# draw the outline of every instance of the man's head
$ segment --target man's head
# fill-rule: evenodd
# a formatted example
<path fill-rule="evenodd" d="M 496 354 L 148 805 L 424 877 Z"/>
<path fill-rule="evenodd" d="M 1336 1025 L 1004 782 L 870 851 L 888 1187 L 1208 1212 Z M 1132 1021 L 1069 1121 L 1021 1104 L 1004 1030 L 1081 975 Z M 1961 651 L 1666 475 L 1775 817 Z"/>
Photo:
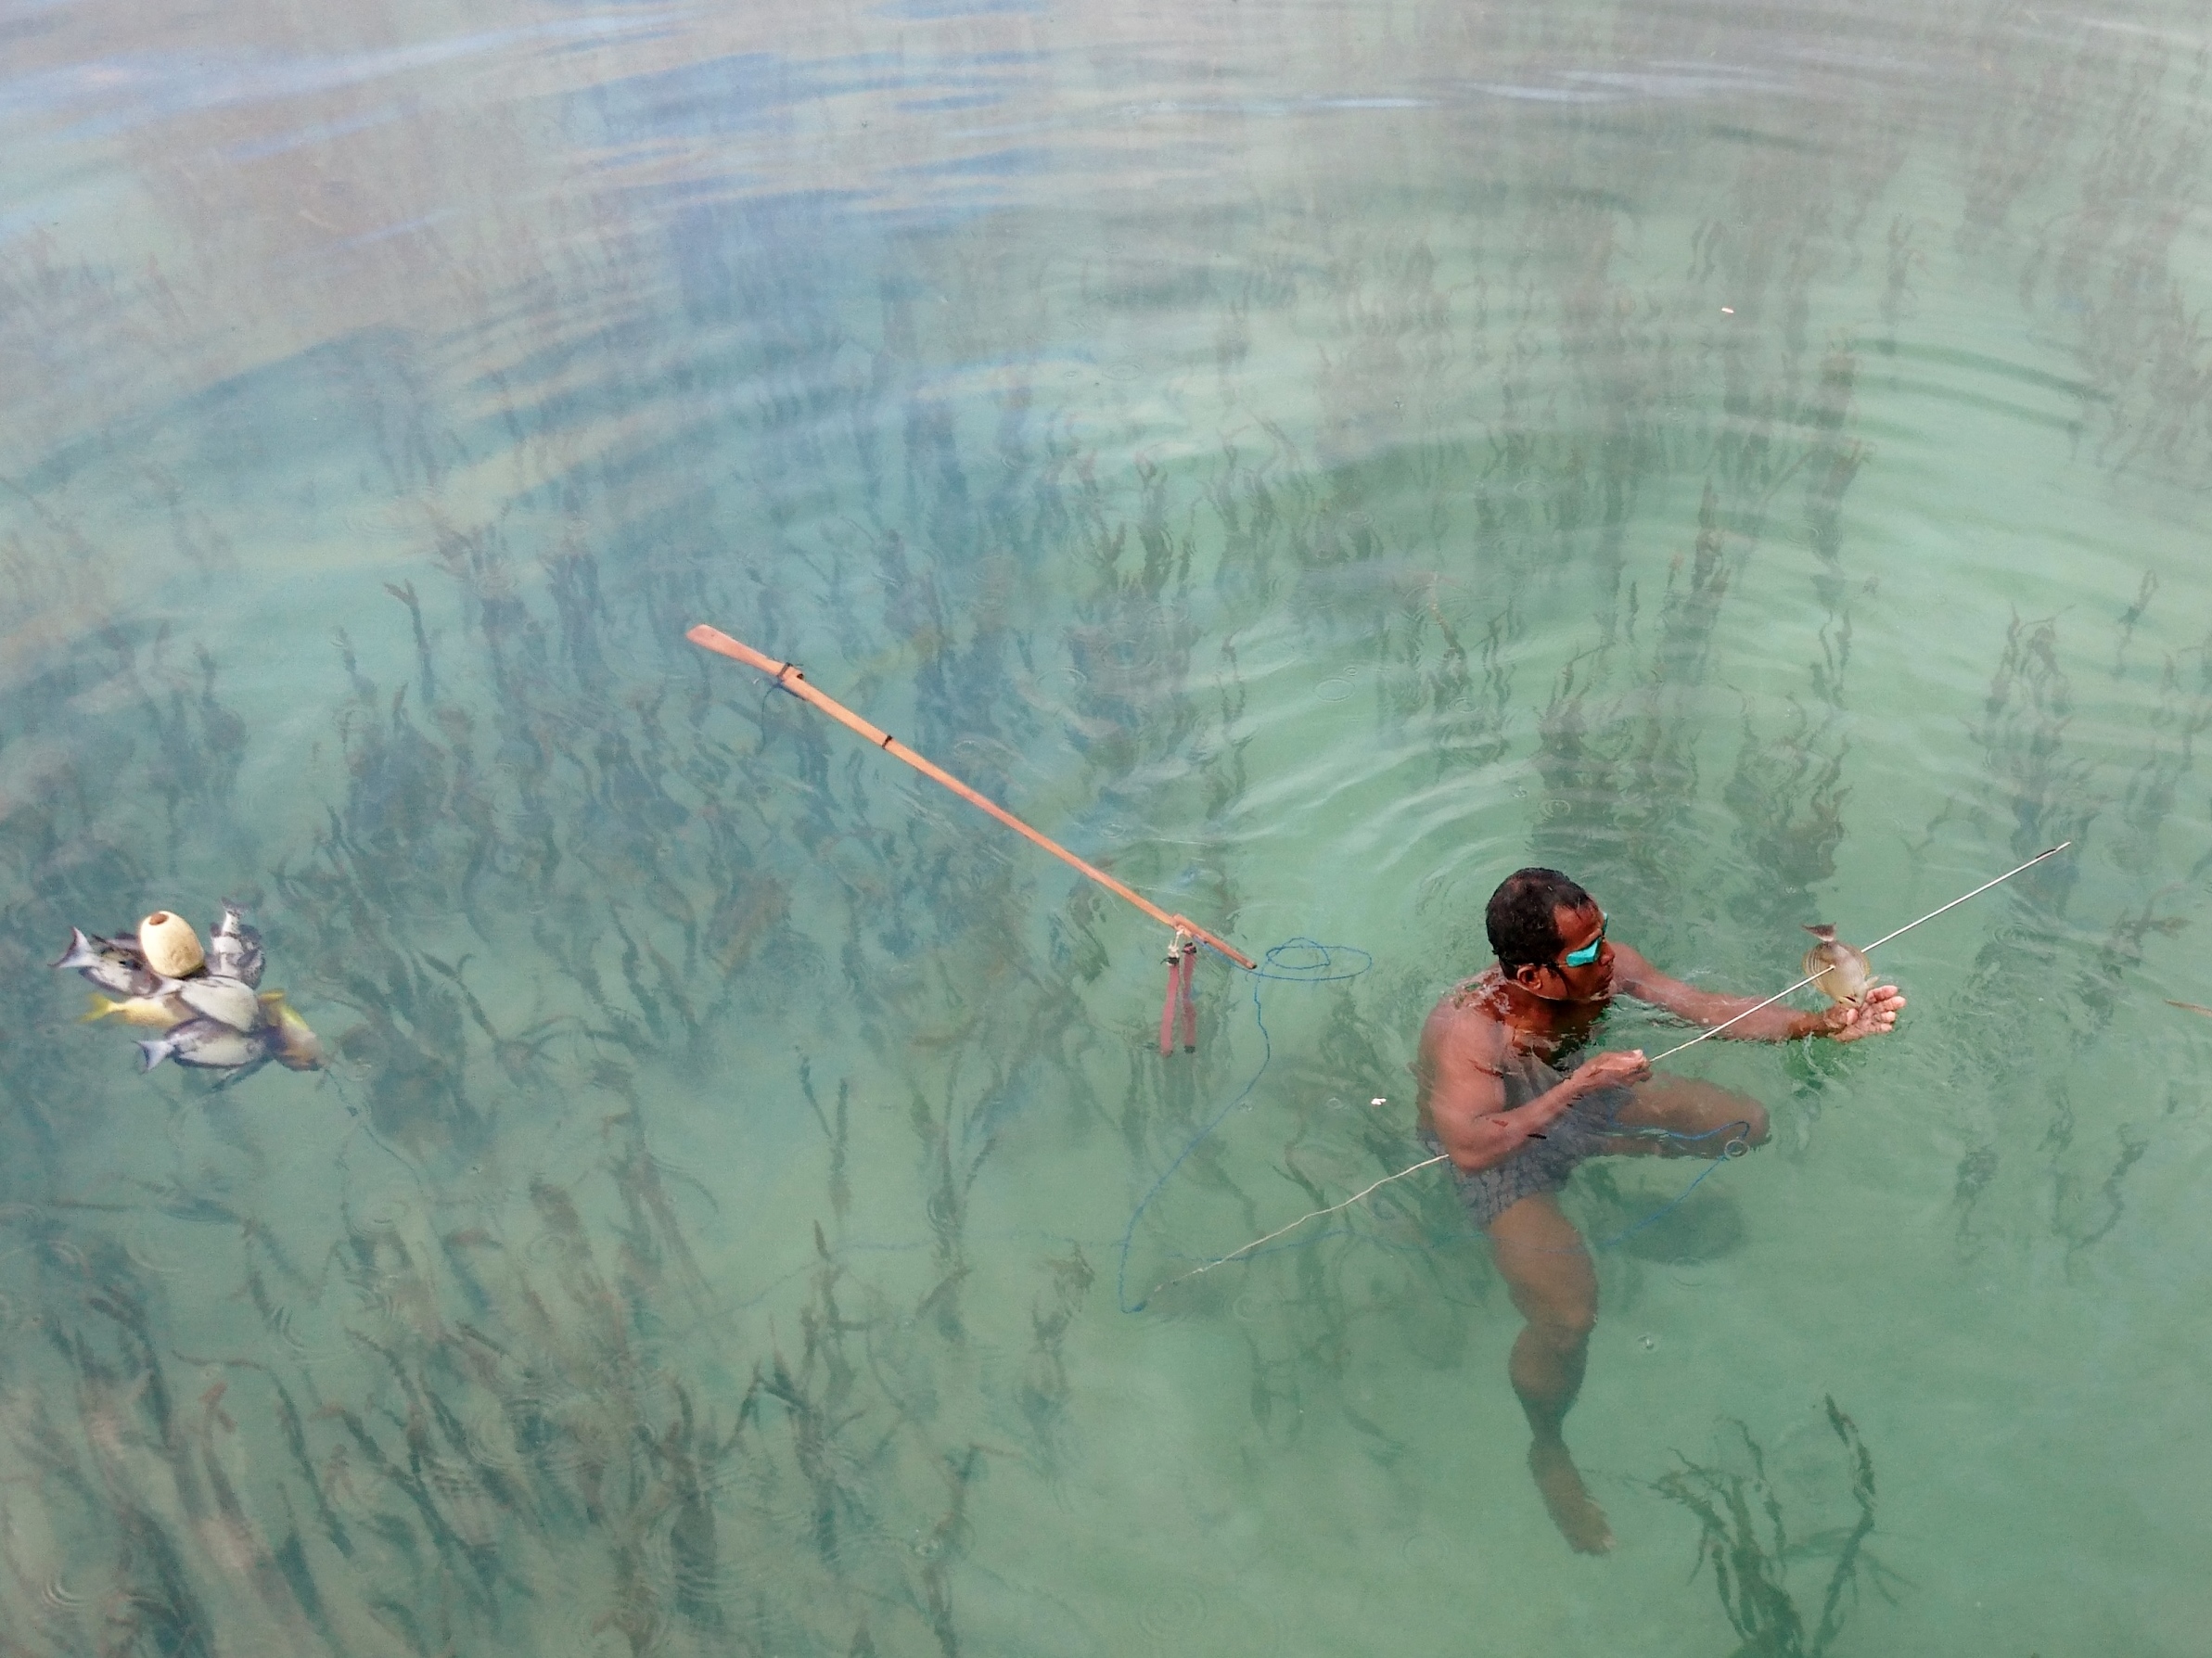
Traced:
<path fill-rule="evenodd" d="M 1503 975 L 1546 999 L 1584 1000 L 1602 993 L 1610 975 L 1610 948 L 1603 942 L 1604 918 L 1588 893 L 1567 875 L 1550 868 L 1528 867 L 1510 875 L 1493 893 L 1485 914 L 1488 935 Z M 1586 954 L 1588 959 L 1577 963 L 1571 958 Z"/>

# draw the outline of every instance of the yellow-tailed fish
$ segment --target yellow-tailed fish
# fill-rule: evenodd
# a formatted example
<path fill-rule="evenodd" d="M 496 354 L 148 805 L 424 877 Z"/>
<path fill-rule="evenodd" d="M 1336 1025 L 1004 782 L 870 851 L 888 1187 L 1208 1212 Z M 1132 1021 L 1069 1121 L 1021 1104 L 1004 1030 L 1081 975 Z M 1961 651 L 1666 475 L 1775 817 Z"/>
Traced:
<path fill-rule="evenodd" d="M 287 999 L 284 991 L 262 992 L 259 1001 L 272 1030 L 270 1051 L 280 1065 L 294 1070 L 312 1070 L 323 1068 L 326 1056 L 319 1038 Z"/>
<path fill-rule="evenodd" d="M 113 1017 L 128 1025 L 157 1030 L 168 1030 L 194 1016 L 193 1011 L 169 995 L 139 996 L 118 999 L 95 993 L 89 997 L 89 1009 L 81 1021 L 88 1023 Z"/>

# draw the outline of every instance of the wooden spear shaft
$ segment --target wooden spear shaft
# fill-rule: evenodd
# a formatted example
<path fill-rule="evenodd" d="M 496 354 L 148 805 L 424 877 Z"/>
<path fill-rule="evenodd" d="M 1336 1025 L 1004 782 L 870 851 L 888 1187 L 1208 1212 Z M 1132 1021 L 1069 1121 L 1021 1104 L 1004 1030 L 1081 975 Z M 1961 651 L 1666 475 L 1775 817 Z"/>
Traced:
<path fill-rule="evenodd" d="M 746 664 L 770 676 L 777 685 L 808 702 L 879 749 L 889 754 L 979 809 L 1161 924 L 1193 937 L 1250 971 L 1258 963 L 1220 937 L 1180 914 L 1170 913 L 1104 872 L 1077 856 L 808 682 L 798 664 L 778 661 L 704 623 L 689 629 L 686 637 L 696 644 Z"/>

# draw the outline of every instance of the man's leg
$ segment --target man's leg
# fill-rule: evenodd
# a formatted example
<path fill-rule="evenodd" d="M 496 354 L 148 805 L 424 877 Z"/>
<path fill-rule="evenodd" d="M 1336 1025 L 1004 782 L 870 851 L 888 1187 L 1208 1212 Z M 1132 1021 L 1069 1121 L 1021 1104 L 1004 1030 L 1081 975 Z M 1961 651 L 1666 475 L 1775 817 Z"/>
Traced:
<path fill-rule="evenodd" d="M 1716 1157 L 1723 1155 L 1729 1143 L 1739 1137 L 1751 1146 L 1764 1144 L 1770 1132 L 1767 1109 L 1747 1096 L 1702 1080 L 1656 1074 L 1632 1089 L 1631 1097 L 1612 1119 L 1617 1129 L 1657 1129 L 1683 1138 L 1643 1137 L 1629 1133 L 1609 1137 L 1604 1145 L 1606 1154 Z"/>
<path fill-rule="evenodd" d="M 1557 1527 L 1575 1550 L 1592 1554 L 1608 1550 L 1614 1540 L 1604 1512 L 1589 1494 L 1564 1442 L 1563 1421 L 1579 1391 L 1585 1367 L 1588 1338 L 1595 1320 L 1597 1287 L 1594 1270 L 1579 1233 L 1562 1213 L 1554 1194 L 1541 1192 L 1515 1202 L 1488 1227 L 1497 1262 L 1526 1323 L 1511 1353 L 1508 1373 L 1532 1430 L 1529 1467 Z"/>

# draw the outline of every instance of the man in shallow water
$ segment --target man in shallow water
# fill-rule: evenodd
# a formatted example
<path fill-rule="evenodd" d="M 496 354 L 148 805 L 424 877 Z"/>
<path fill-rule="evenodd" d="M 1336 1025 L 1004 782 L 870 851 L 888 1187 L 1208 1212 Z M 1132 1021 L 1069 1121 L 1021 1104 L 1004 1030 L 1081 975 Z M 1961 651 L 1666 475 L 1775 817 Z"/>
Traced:
<path fill-rule="evenodd" d="M 1526 1323 L 1512 1350 L 1508 1373 L 1531 1427 L 1530 1471 L 1557 1526 L 1575 1550 L 1603 1553 L 1614 1541 L 1603 1511 L 1588 1492 L 1563 1440 L 1563 1422 L 1579 1391 L 1596 1308 L 1596 1278 L 1584 1242 L 1555 1199 L 1577 1164 L 1595 1154 L 1720 1156 L 1733 1139 L 1755 1147 L 1768 1138 L 1767 1112 L 1756 1101 L 1709 1083 L 1653 1074 L 1642 1051 L 1600 1052 L 1564 1071 L 1616 994 L 1654 1004 L 1700 1026 L 1717 1026 L 1756 1005 L 1756 1000 L 1704 992 L 1657 972 L 1636 950 L 1606 938 L 1606 918 L 1580 886 L 1554 869 L 1522 868 L 1499 886 L 1485 917 L 1497 964 L 1442 997 L 1425 1023 L 1416 1061 L 1420 1132 L 1435 1151 L 1450 1156 L 1464 1203 L 1492 1241 L 1495 1257 Z M 1845 1042 L 1890 1030 L 1906 1001 L 1891 985 L 1816 1014 L 1775 1005 L 1747 1014 L 1726 1036 L 1775 1042 L 1816 1035 Z"/>

